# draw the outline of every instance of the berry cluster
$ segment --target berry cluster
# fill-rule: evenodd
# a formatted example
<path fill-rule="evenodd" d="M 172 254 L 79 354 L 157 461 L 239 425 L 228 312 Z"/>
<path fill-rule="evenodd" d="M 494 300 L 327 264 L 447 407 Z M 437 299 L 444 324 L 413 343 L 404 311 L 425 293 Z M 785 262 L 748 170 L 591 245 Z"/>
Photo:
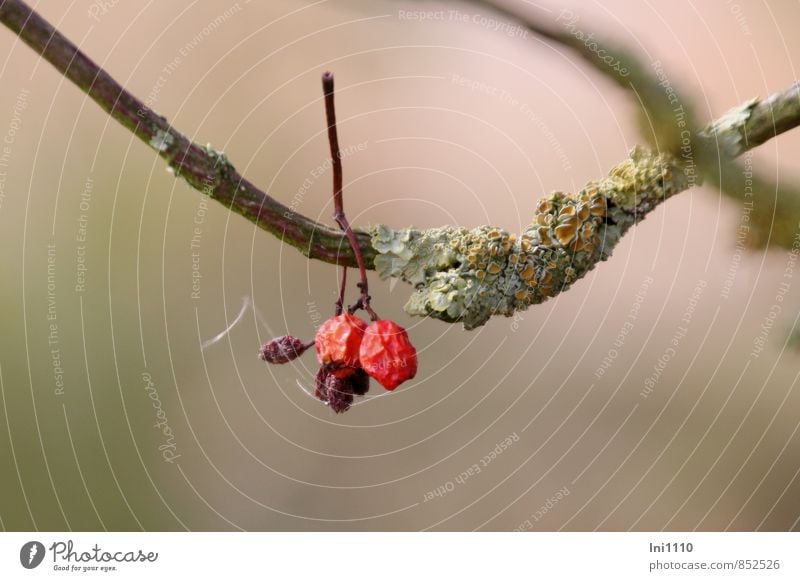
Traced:
<path fill-rule="evenodd" d="M 348 411 L 356 395 L 364 395 L 369 390 L 369 377 L 373 378 L 387 390 L 392 391 L 403 382 L 414 377 L 417 370 L 417 355 L 404 328 L 389 320 L 375 320 L 369 326 L 354 314 L 346 313 L 331 317 L 320 326 L 313 342 L 305 344 L 299 339 L 289 336 L 280 337 L 264 344 L 260 351 L 260 357 L 268 363 L 279 364 L 288 362 L 300 356 L 312 345 L 316 346 L 317 358 L 321 365 L 316 377 L 315 396 L 328 405 L 337 413 Z"/>
<path fill-rule="evenodd" d="M 346 267 L 343 267 L 338 299 L 335 305 L 335 314 L 320 326 L 313 342 L 306 343 L 292 336 L 283 336 L 268 342 L 261 347 L 259 354 L 264 361 L 274 364 L 286 363 L 300 356 L 312 345 L 316 347 L 317 357 L 321 366 L 316 376 L 315 396 L 339 414 L 349 409 L 356 395 L 364 395 L 369 390 L 369 377 L 373 378 L 387 390 L 392 391 L 403 382 L 414 377 L 417 370 L 417 355 L 404 328 L 390 320 L 381 320 L 371 307 L 365 265 L 355 237 L 344 213 L 342 197 L 342 174 L 333 103 L 333 77 L 328 72 L 323 77 L 329 138 L 333 163 L 334 207 L 334 218 L 347 237 L 359 268 L 361 279 L 357 285 L 360 290 L 360 298 L 343 313 L 344 294 L 346 285 Z M 361 309 L 367 311 L 371 321 L 369 325 L 353 313 Z"/>

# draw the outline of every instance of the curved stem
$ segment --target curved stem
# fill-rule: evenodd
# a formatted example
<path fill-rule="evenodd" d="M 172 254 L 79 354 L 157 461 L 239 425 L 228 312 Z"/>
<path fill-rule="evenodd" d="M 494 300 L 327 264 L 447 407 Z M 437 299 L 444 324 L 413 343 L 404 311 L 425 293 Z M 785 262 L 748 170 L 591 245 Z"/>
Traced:
<path fill-rule="evenodd" d="M 334 80 L 332 72 L 325 72 L 322 77 L 323 89 L 324 93 L 328 134 L 332 158 L 333 180 L 334 219 L 347 236 L 354 254 L 359 269 L 360 277 L 359 287 L 361 291 L 361 298 L 348 310 L 351 314 L 359 308 L 365 309 L 373 321 L 379 318 L 370 305 L 370 299 L 368 287 L 368 280 L 363 258 L 357 241 L 345 214 L 342 195 L 343 183 L 343 173 L 335 112 L 334 93 Z M 343 272 L 337 315 L 343 302 L 343 295 L 346 276 Z"/>
<path fill-rule="evenodd" d="M 339 288 L 339 292 L 337 300 L 335 303 L 335 316 L 341 315 L 343 311 L 344 299 L 345 292 L 346 288 L 347 274 L 347 267 L 343 266 L 341 269 L 340 283 Z"/>

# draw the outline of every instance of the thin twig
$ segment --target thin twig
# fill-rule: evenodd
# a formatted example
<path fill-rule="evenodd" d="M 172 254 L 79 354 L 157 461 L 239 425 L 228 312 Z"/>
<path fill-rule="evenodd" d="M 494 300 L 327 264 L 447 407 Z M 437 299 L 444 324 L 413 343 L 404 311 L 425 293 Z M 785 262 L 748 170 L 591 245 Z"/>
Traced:
<path fill-rule="evenodd" d="M 349 309 L 350 314 L 355 312 L 359 307 L 367 311 L 373 321 L 379 318 L 370 305 L 370 299 L 368 287 L 368 280 L 364 263 L 358 243 L 348 221 L 344 210 L 342 190 L 343 186 L 343 175 L 336 120 L 334 97 L 334 78 L 332 72 L 325 72 L 322 77 L 329 140 L 331 152 L 333 171 L 333 189 L 334 211 L 333 218 L 344 232 L 350 242 L 359 269 L 360 277 L 359 287 L 361 291 L 361 295 L 357 302 Z M 344 277 L 347 276 L 343 273 L 343 279 L 340 291 L 340 304 L 343 303 Z"/>
<path fill-rule="evenodd" d="M 341 269 L 340 283 L 339 288 L 339 292 L 337 300 L 335 303 L 335 315 L 337 316 L 342 314 L 343 310 L 345 290 L 346 290 L 347 272 L 347 267 L 344 265 Z"/>
<path fill-rule="evenodd" d="M 329 72 L 325 72 L 322 78 L 325 103 L 328 136 L 332 159 L 333 185 L 334 219 L 344 215 L 342 191 L 343 187 L 343 175 L 341 158 L 336 125 L 333 91 L 333 75 Z M 347 276 L 347 266 L 342 266 L 341 276 L 338 299 L 335 305 L 335 316 L 341 315 L 343 310 Z M 347 230 L 337 221 L 340 227 L 347 236 Z"/>
<path fill-rule="evenodd" d="M 736 157 L 776 136 L 800 125 L 800 82 L 795 82 L 793 85 L 763 100 L 756 100 L 733 109 L 709 125 L 709 133 L 711 137 L 720 136 L 721 140 L 728 149 L 727 153 L 728 157 Z"/>
<path fill-rule="evenodd" d="M 316 222 L 274 199 L 239 174 L 223 154 L 210 148 L 193 143 L 170 125 L 167 121 L 126 90 L 34 10 L 21 0 L 0 0 L 0 21 L 90 97 L 105 111 L 165 159 L 176 175 L 181 177 L 193 188 L 209 196 L 302 252 L 306 256 L 335 264 L 356 265 L 355 257 L 343 234 L 334 228 Z M 356 231 L 355 235 L 367 265 L 371 268 L 375 254 L 366 233 Z"/>
<path fill-rule="evenodd" d="M 334 219 L 338 219 L 344 215 L 342 192 L 343 186 L 343 176 L 341 154 L 339 146 L 335 111 L 334 94 L 334 80 L 332 72 L 325 72 L 322 77 L 322 81 L 324 94 L 328 136 L 332 158 L 333 174 L 333 185 Z"/>

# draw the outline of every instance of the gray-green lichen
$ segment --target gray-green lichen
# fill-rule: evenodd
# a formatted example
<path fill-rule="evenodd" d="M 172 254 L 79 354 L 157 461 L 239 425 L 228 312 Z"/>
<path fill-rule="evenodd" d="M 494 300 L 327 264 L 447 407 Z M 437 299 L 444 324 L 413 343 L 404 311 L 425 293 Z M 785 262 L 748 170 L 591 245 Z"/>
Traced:
<path fill-rule="evenodd" d="M 374 262 L 377 271 L 382 278 L 397 277 L 412 284 L 416 289 L 404 308 L 410 315 L 429 316 L 449 322 L 462 322 L 466 330 L 481 326 L 494 314 L 511 316 L 517 311 L 542 302 L 566 289 L 592 269 L 596 263 L 607 258 L 622 235 L 636 222 L 663 200 L 689 186 L 687 180 L 675 158 L 637 148 L 604 179 L 589 183 L 576 194 L 554 192 L 538 201 L 532 222 L 520 236 L 496 227 L 486 226 L 470 229 L 449 226 L 425 230 L 409 228 L 397 230 L 381 225 L 371 229 L 372 245 L 379 253 Z"/>
<path fill-rule="evenodd" d="M 759 103 L 759 98 L 753 98 L 743 104 L 733 108 L 702 130 L 704 135 L 718 140 L 720 148 L 731 158 L 736 157 L 744 151 L 745 137 L 745 127 L 751 116 L 753 110 Z"/>

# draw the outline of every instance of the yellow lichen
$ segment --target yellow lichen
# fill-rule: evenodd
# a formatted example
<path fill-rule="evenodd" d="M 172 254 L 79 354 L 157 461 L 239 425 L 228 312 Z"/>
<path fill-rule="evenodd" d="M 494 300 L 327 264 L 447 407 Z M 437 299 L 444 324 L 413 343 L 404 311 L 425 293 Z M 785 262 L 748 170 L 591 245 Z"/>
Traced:
<path fill-rule="evenodd" d="M 538 201 L 531 225 L 518 236 L 499 228 L 486 226 L 473 229 L 447 227 L 422 231 L 410 229 L 394 231 L 384 226 L 376 227 L 372 233 L 373 245 L 379 253 L 374 265 L 382 277 L 397 276 L 415 285 L 416 289 L 405 308 L 408 312 L 417 315 L 427 315 L 449 321 L 462 321 L 467 329 L 481 325 L 494 314 L 512 315 L 516 311 L 541 302 L 565 289 L 588 272 L 599 261 L 608 257 L 613 247 L 626 230 L 661 201 L 686 186 L 686 178 L 674 158 L 638 149 L 631 152 L 630 158 L 612 170 L 607 178 L 589 184 L 576 194 L 554 192 Z"/>

